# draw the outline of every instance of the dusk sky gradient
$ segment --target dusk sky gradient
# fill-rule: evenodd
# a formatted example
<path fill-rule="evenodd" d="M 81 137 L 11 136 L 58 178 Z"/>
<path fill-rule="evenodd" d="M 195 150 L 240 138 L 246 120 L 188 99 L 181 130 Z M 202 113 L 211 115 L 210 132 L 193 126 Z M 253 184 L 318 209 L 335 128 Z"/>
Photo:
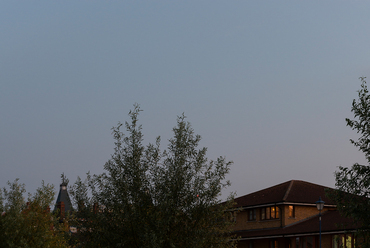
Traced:
<path fill-rule="evenodd" d="M 359 76 L 370 76 L 370 1 L 215 1 L 1 1 L 0 6 L 0 169 L 0 187 L 5 187 L 7 182 L 19 178 L 31 194 L 44 181 L 55 185 L 58 191 L 62 172 L 74 183 L 79 175 L 83 179 L 88 171 L 97 174 L 103 172 L 103 166 L 113 152 L 114 144 L 110 128 L 130 119 L 127 114 L 136 102 L 144 110 L 139 117 L 143 130 L 145 143 L 154 142 L 157 135 L 162 137 L 162 149 L 166 148 L 178 115 L 184 113 L 198 135 L 202 136 L 201 145 L 208 147 L 207 158 L 214 159 L 221 155 L 234 162 L 229 177 L 233 185 L 221 196 L 225 198 L 233 190 L 240 196 L 293 179 L 307 181 L 331 187 L 335 186 L 334 172 L 341 166 L 351 166 L 354 162 L 365 163 L 365 158 L 348 140 L 359 136 L 345 124 L 345 117 L 352 118 L 351 103 L 360 88 Z"/>

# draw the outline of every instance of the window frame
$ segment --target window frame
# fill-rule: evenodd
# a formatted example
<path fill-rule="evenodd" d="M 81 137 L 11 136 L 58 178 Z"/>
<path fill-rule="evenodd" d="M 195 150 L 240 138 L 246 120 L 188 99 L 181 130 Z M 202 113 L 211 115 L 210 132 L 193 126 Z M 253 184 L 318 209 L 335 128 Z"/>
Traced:
<path fill-rule="evenodd" d="M 293 241 L 289 244 L 291 244 L 293 248 L 317 248 L 318 241 L 316 236 L 314 235 L 310 235 L 308 236 L 301 236 L 295 237 L 292 239 L 290 240 Z"/>
<path fill-rule="evenodd" d="M 266 220 L 266 209 L 265 208 L 261 208 L 260 211 L 261 217 L 260 215 L 261 219 L 262 220 Z"/>
<path fill-rule="evenodd" d="M 248 212 L 248 221 L 256 221 L 257 213 L 256 209 L 255 208 L 253 209 L 249 209 Z"/>
<path fill-rule="evenodd" d="M 356 245 L 356 238 L 354 234 L 352 233 L 347 233 L 345 234 L 340 234 L 332 235 L 332 248 L 354 248 Z M 350 246 L 346 245 L 349 243 L 347 242 L 350 242 Z"/>
<path fill-rule="evenodd" d="M 260 214 L 261 220 L 276 220 L 281 218 L 280 214 L 281 212 L 279 207 L 277 206 L 271 206 L 267 207 L 264 207 L 260 209 L 261 213 Z"/>
<path fill-rule="evenodd" d="M 296 209 L 294 205 L 288 205 L 288 218 L 295 218 L 295 215 Z"/>
<path fill-rule="evenodd" d="M 270 240 L 270 248 L 278 248 L 278 240 L 274 239 L 275 240 Z"/>

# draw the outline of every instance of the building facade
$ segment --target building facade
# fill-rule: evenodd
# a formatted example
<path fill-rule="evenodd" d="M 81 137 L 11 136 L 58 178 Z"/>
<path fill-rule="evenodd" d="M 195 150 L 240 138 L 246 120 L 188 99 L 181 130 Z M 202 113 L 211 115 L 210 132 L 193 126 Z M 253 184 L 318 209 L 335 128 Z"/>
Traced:
<path fill-rule="evenodd" d="M 325 203 L 321 215 L 322 224 L 321 231 L 321 240 L 322 248 L 337 248 L 341 247 L 352 248 L 355 246 L 354 232 L 356 228 L 351 220 L 342 217 L 336 209 L 335 203 L 326 196 L 325 191 L 329 188 L 319 185 L 303 181 L 293 180 L 278 185 L 243 196 L 239 197 L 235 199 L 237 212 L 232 213 L 235 221 L 234 232 L 239 237 L 238 248 L 319 248 L 319 212 L 316 206 L 316 202 L 321 198 Z"/>

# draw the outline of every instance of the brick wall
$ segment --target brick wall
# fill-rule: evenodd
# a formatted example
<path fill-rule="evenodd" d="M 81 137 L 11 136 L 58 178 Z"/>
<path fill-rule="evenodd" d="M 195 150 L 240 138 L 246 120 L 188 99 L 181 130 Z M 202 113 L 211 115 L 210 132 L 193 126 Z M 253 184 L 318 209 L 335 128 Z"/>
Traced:
<path fill-rule="evenodd" d="M 322 248 L 331 248 L 332 246 L 332 235 L 322 235 L 322 240 L 321 245 L 322 243 Z M 319 237 L 316 238 L 319 239 Z M 319 243 L 318 246 L 319 248 Z"/>
<path fill-rule="evenodd" d="M 234 226 L 234 230 L 240 230 L 257 229 L 279 227 L 281 226 L 281 219 L 261 220 L 260 217 L 260 209 L 257 209 L 256 216 L 256 220 L 252 221 L 248 221 L 248 211 L 246 210 L 239 212 L 236 217 L 236 222 Z"/>
<path fill-rule="evenodd" d="M 288 225 L 293 223 L 319 214 L 319 212 L 316 207 L 317 206 L 295 206 L 295 217 L 293 218 L 289 218 L 289 209 L 287 204 L 285 207 L 284 205 L 284 214 L 285 218 L 283 220 L 283 226 Z M 329 208 L 325 208 L 321 211 L 324 212 L 330 209 Z"/>
<path fill-rule="evenodd" d="M 288 225 L 293 223 L 307 218 L 311 216 L 313 216 L 319 214 L 319 212 L 315 206 L 295 206 L 295 217 L 293 218 L 289 218 L 289 209 L 287 205 L 285 206 L 284 207 L 284 213 L 286 217 L 284 219 L 284 225 Z"/>
<path fill-rule="evenodd" d="M 256 220 L 252 221 L 248 221 L 248 210 L 243 210 L 236 214 L 236 222 L 234 226 L 234 230 L 240 230 L 259 229 L 266 228 L 279 227 L 289 225 L 295 222 L 303 220 L 307 218 L 318 214 L 319 212 L 315 206 L 295 206 L 295 217 L 291 218 L 289 216 L 289 209 L 288 205 L 280 205 L 280 219 L 261 220 L 260 212 L 261 208 L 257 208 L 256 216 Z M 325 208 L 322 210 L 325 211 L 329 209 Z"/>

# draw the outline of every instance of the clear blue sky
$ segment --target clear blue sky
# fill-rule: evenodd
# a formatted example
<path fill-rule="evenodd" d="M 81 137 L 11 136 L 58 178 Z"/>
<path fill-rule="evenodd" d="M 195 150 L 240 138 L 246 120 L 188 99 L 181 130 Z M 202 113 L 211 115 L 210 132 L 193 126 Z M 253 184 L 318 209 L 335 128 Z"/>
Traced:
<path fill-rule="evenodd" d="M 85 177 L 86 172 L 101 173 L 105 163 L 113 152 L 113 141 L 110 128 L 120 121 L 128 120 L 127 114 L 134 103 L 139 103 L 144 111 L 140 116 L 146 143 L 154 141 L 159 134 L 164 148 L 176 121 L 176 116 L 185 113 L 196 132 L 203 137 L 202 145 L 208 147 L 208 158 L 215 159 L 221 155 L 234 162 L 229 178 L 233 184 L 228 191 L 236 191 L 239 196 L 292 179 L 303 180 L 334 187 L 334 172 L 338 166 L 350 166 L 356 162 L 364 163 L 364 157 L 348 140 L 357 134 L 345 125 L 345 118 L 352 116 L 350 108 L 360 86 L 359 76 L 370 76 L 370 62 L 369 1 L 211 1 L 1 1 L 0 6 L 0 169 L 0 187 L 18 177 L 31 193 L 44 181 L 59 186 L 60 174 L 64 172 L 73 183 L 78 176 Z"/>

